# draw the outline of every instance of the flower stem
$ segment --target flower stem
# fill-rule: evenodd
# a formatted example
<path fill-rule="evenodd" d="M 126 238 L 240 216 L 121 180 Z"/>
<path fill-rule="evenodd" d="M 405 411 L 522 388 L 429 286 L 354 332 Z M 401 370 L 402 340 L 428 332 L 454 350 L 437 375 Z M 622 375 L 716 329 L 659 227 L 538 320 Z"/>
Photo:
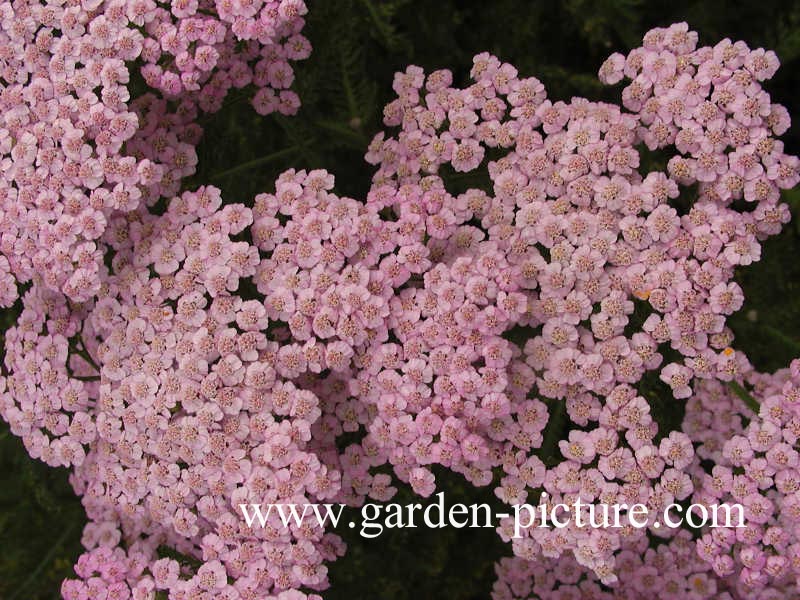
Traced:
<path fill-rule="evenodd" d="M 217 180 L 242 172 L 290 155 L 300 149 L 296 145 L 276 152 L 241 164 L 221 172 L 211 175 L 208 179 Z"/>
<path fill-rule="evenodd" d="M 74 521 L 65 527 L 57 540 L 51 545 L 50 549 L 23 583 L 7 600 L 13 600 L 22 597 L 22 593 L 38 578 L 40 573 L 51 563 L 57 552 L 71 533 L 75 526 Z"/>
<path fill-rule="evenodd" d="M 760 406 L 757 400 L 755 400 L 751 394 L 741 385 L 735 381 L 731 380 L 728 384 L 732 390 L 754 413 L 758 414 L 760 410 Z"/>

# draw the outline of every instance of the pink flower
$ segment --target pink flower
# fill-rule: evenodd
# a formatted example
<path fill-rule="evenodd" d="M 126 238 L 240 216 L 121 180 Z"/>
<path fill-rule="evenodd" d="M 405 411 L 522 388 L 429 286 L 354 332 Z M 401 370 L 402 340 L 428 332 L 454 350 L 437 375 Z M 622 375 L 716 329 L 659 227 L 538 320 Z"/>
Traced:
<path fill-rule="evenodd" d="M 417 467 L 410 472 L 409 480 L 413 490 L 422 497 L 429 497 L 435 490 L 435 479 L 433 474 L 428 470 L 421 467 Z"/>
<path fill-rule="evenodd" d="M 675 363 L 671 363 L 661 370 L 660 379 L 669 385 L 673 392 L 674 397 L 678 399 L 691 397 L 692 392 L 691 387 L 688 385 L 691 380 L 693 373 L 691 369 L 685 366 L 679 365 Z"/>

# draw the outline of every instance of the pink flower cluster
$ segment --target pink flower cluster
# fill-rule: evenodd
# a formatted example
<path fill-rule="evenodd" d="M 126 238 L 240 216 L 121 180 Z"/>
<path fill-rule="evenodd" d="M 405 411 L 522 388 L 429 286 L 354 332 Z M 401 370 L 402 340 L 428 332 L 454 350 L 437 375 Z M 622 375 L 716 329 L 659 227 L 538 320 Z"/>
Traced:
<path fill-rule="evenodd" d="M 733 338 L 724 318 L 742 306 L 743 292 L 733 280 L 734 268 L 759 260 L 761 240 L 779 231 L 790 215 L 778 192 L 798 183 L 798 159 L 784 154 L 778 136 L 788 125 L 786 109 L 772 104 L 758 82 L 775 73 L 774 55 L 725 41 L 712 48 L 696 48 L 696 36 L 683 24 L 648 33 L 644 45 L 625 58 L 613 55 L 600 72 L 607 81 L 619 80 L 623 72 L 634 80 L 622 93 L 625 108 L 575 98 L 569 103 L 548 101 L 542 84 L 534 78 L 519 79 L 514 68 L 487 54 L 476 56 L 472 73 L 475 83 L 464 89 L 453 88 L 448 70 L 425 75 L 414 66 L 394 79 L 399 98 L 386 107 L 385 123 L 402 127 L 395 139 L 377 135 L 366 158 L 379 165 L 374 196 L 391 198 L 395 214 L 418 220 L 439 263 L 425 274 L 422 288 L 403 292 L 415 298 L 394 333 L 403 342 L 405 330 L 418 340 L 428 365 L 445 364 L 453 373 L 432 372 L 430 407 L 449 416 L 457 406 L 456 448 L 439 460 L 439 445 L 425 452 L 430 437 L 412 436 L 415 454 L 465 473 L 475 483 L 489 483 L 498 460 L 506 473 L 495 493 L 509 503 L 525 502 L 529 489 L 543 488 L 554 502 L 643 503 L 656 510 L 693 493 L 687 469 L 694 461 L 693 441 L 684 433 L 659 432 L 648 403 L 635 386 L 654 368 L 678 399 L 690 397 L 693 378 L 730 381 L 741 372 L 745 358 L 730 347 Z M 614 555 L 622 543 L 647 537 L 646 530 L 564 530 L 530 529 L 530 538 L 514 541 L 515 553 L 529 559 L 574 551 L 579 563 L 596 571 L 606 585 L 615 582 Z M 527 394 L 564 403 L 574 428 L 558 445 L 564 460 L 548 471 L 527 449 L 538 444 L 543 421 L 529 431 L 513 423 L 512 414 L 525 406 Z M 473 189 L 448 202 L 439 173 L 477 169 L 488 152 L 492 195 Z M 664 152 L 667 170 L 640 174 L 640 145 Z M 492 431 L 487 440 L 525 440 L 492 448 L 474 440 L 470 424 L 484 420 Z M 460 464 L 464 443 L 494 459 L 475 462 L 471 473 Z M 500 367 L 499 388 L 486 385 L 475 370 Z M 501 337 L 523 327 L 521 349 Z M 428 196 L 408 198 L 407 187 L 429 188 Z M 508 394 L 512 379 L 519 383 L 519 393 Z M 695 199 L 688 187 L 698 183 Z"/>
<path fill-rule="evenodd" d="M 524 599 L 534 596 L 542 599 L 623 598 L 635 600 L 657 597 L 676 600 L 681 598 L 722 599 L 755 598 L 773 600 L 797 597 L 800 574 L 800 459 L 800 360 L 793 361 L 789 368 L 767 375 L 756 372 L 748 365 L 744 368 L 738 393 L 717 380 L 697 380 L 681 428 L 697 446 L 696 454 L 713 466 L 706 470 L 696 460 L 688 471 L 693 491 L 686 499 L 708 508 L 723 503 L 743 505 L 745 510 L 745 528 L 707 528 L 696 540 L 685 529 L 653 548 L 646 537 L 624 539 L 616 557 L 619 579 L 611 592 L 602 589 L 596 575 L 570 556 L 530 560 L 517 557 L 501 560 L 496 567 L 498 578 L 493 591 L 494 600 Z M 759 405 L 755 414 L 740 396 L 743 392 Z"/>
<path fill-rule="evenodd" d="M 622 107 L 580 99 L 551 102 L 541 82 L 486 54 L 475 57 L 471 86 L 456 88 L 449 70 L 425 74 L 415 66 L 394 78 L 398 98 L 385 108 L 386 126 L 400 128 L 395 136 L 376 135 L 366 159 L 379 167 L 365 202 L 339 196 L 327 171 L 288 171 L 251 207 L 225 203 L 212 186 L 177 195 L 184 172 L 169 176 L 164 164 L 192 166 L 191 140 L 182 159 L 174 152 L 177 129 L 193 139 L 194 99 L 163 126 L 167 102 L 150 95 L 134 101 L 146 127 L 133 122 L 124 146 L 134 148 L 132 189 L 141 190 L 142 163 L 159 173 L 147 181 L 169 200 L 163 215 L 151 214 L 148 201 L 96 207 L 103 218 L 90 241 L 75 233 L 84 283 L 72 285 L 69 260 L 54 270 L 43 257 L 18 322 L 6 335 L 6 376 L 0 411 L 33 457 L 68 468 L 90 518 L 77 580 L 64 583 L 65 598 L 153 598 L 157 591 L 177 600 L 211 597 L 294 600 L 327 587 L 327 564 L 345 551 L 340 538 L 310 526 L 284 528 L 274 515 L 266 528 L 248 528 L 237 508 L 241 503 L 389 500 L 397 490 L 384 465 L 422 497 L 436 491 L 433 464 L 454 470 L 476 486 L 491 485 L 504 503 L 534 502 L 543 489 L 551 502 L 643 503 L 655 511 L 674 501 L 740 499 L 748 506 L 748 532 L 710 532 L 695 542 L 685 530 L 655 529 L 536 528 L 512 542 L 509 521 L 498 529 L 517 557 L 499 563 L 495 598 L 613 597 L 643 597 L 658 588 L 663 597 L 792 597 L 800 567 L 797 469 L 797 366 L 771 377 L 755 375 L 725 322 L 744 302 L 733 269 L 759 260 L 762 240 L 779 231 L 790 215 L 779 194 L 800 180 L 800 163 L 776 139 L 788 128 L 788 115 L 759 85 L 776 71 L 775 55 L 728 42 L 697 49 L 697 35 L 681 24 L 647 33 L 643 47 L 608 59 L 600 74 L 609 84 L 628 76 Z M 216 8 L 236 36 L 261 40 L 267 5 L 238 2 Z M 648 398 L 656 392 L 688 406 L 683 431 L 659 431 Z M 486 173 L 489 187 L 454 194 L 447 190 L 453 173 Z M 726 386 L 747 384 L 763 401 L 757 420 Z M 89 165 L 107 127 L 99 124 L 81 166 Z M 188 27 L 196 7 L 184 2 L 172 14 Z M 103 178 L 91 195 L 117 198 Z M 294 24 L 302 4 L 281 2 Z M 58 195 L 44 221 L 62 218 Z M 179 62 L 173 35 L 161 47 Z M 183 563 L 162 554 L 165 547 L 188 558 Z M 566 439 L 548 436 L 565 422 Z"/>
<path fill-rule="evenodd" d="M 718 576 L 736 580 L 739 588 L 748 593 L 762 593 L 766 590 L 786 589 L 798 593 L 797 583 L 800 571 L 800 442 L 800 361 L 795 359 L 789 367 L 768 376 L 748 369 L 743 380 L 758 400 L 758 413 L 754 414 L 735 393 L 714 381 L 699 381 L 689 402 L 683 428 L 698 445 L 697 454 L 714 465 L 708 473 L 698 469 L 692 474 L 696 481 L 693 501 L 704 504 L 739 503 L 745 507 L 746 528 L 713 530 L 703 535 L 697 542 L 698 555 L 712 566 Z"/>
<path fill-rule="evenodd" d="M 176 1 L 166 7 L 151 0 L 93 0 L 43 3 L 17 0 L 0 5 L 0 232 L 0 306 L 10 306 L 17 297 L 16 284 L 36 280 L 80 303 L 96 296 L 101 285 L 101 266 L 105 250 L 100 239 L 112 216 L 178 193 L 181 179 L 194 173 L 197 160 L 194 148 L 202 132 L 195 122 L 198 111 L 218 111 L 229 89 L 256 85 L 255 108 L 263 114 L 276 110 L 294 114 L 300 101 L 288 88 L 294 79 L 289 61 L 307 57 L 311 47 L 300 34 L 306 9 L 302 0 L 235 2 Z M 149 92 L 136 97 L 132 80 L 140 75 L 159 97 Z"/>
<path fill-rule="evenodd" d="M 644 600 L 655 597 L 676 600 L 680 598 L 733 600 L 725 585 L 714 577 L 706 563 L 697 560 L 694 543 L 685 529 L 668 543 L 649 549 L 646 542 L 632 545 L 621 551 L 618 556 L 620 578 L 612 590 L 603 586 L 594 573 L 585 569 L 571 555 L 528 561 L 517 557 L 501 559 L 495 566 L 497 578 L 492 591 L 492 600 L 526 600 L 533 597 L 542 600 L 582 600 L 587 597 L 596 600 Z M 790 597 L 781 594 L 774 596 L 763 596 L 768 599 Z"/>
<path fill-rule="evenodd" d="M 152 559 L 150 550 L 139 542 L 135 542 L 127 552 L 120 548 L 99 547 L 81 555 L 74 569 L 81 579 L 65 581 L 61 590 L 64 598 L 112 599 L 141 600 L 154 598 L 156 590 L 173 586 L 182 575 L 181 566 L 175 559 L 167 558 Z M 179 592 L 170 597 L 181 598 L 216 598 L 231 600 L 239 598 L 226 584 L 225 568 L 216 560 L 200 566 L 189 593 Z M 313 594 L 309 595 L 290 590 L 271 597 L 275 600 L 321 600 L 320 596 Z"/>
<path fill-rule="evenodd" d="M 310 525 L 285 532 L 276 514 L 267 528 L 249 530 L 236 507 L 243 502 L 322 502 L 338 495 L 341 476 L 336 465 L 326 465 L 308 446 L 323 439 L 310 431 L 322 416 L 319 397 L 299 384 L 300 374 L 348 370 L 351 358 L 383 326 L 384 282 L 369 286 L 370 272 L 360 265 L 344 266 L 375 237 L 365 205 L 329 194 L 333 178 L 323 172 L 286 173 L 277 184 L 278 196 L 260 195 L 253 210 L 234 204 L 223 206 L 217 189 L 206 188 L 174 198 L 160 218 L 141 210 L 113 218 L 103 238 L 115 256 L 93 307 L 70 312 L 65 298 L 39 287 L 24 296 L 25 308 L 18 327 L 8 335 L 7 361 L 14 374 L 7 381 L 15 404 L 3 412 L 32 455 L 54 465 L 74 466 L 73 484 L 82 498 L 91 522 L 83 536 L 86 546 L 147 538 L 153 546 L 166 545 L 221 568 L 224 593 L 236 598 L 261 598 L 273 591 L 326 586 L 325 561 L 341 553 L 339 539 Z M 206 589 L 200 569 L 192 580 L 155 578 L 155 589 L 169 589 L 172 598 L 188 598 Z M 232 240 L 247 229 L 254 243 Z M 74 588 L 77 598 L 87 597 L 85 588 Z M 44 407 L 44 397 L 59 403 Z"/>

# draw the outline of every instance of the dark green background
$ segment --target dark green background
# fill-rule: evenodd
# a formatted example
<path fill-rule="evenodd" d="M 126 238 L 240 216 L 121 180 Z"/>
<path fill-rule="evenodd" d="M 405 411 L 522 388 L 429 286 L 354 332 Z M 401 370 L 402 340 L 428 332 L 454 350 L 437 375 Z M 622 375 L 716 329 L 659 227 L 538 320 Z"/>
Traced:
<path fill-rule="evenodd" d="M 297 65 L 295 86 L 304 104 L 296 117 L 257 116 L 246 101 L 252 90 L 231 93 L 222 112 L 203 119 L 206 134 L 199 149 L 199 172 L 186 186 L 210 182 L 222 188 L 226 202 L 248 202 L 260 191 L 270 191 L 276 175 L 286 168 L 325 168 L 336 175 L 338 192 L 362 198 L 369 187 L 372 169 L 361 159 L 371 138 L 381 127 L 381 108 L 391 98 L 393 73 L 413 63 L 429 69 L 451 67 L 459 83 L 465 82 L 473 54 L 486 50 L 515 65 L 522 76 L 535 75 L 545 83 L 551 98 L 567 99 L 573 95 L 618 102 L 619 88 L 603 88 L 596 79 L 597 69 L 608 54 L 636 47 L 647 29 L 685 20 L 700 33 L 700 45 L 713 44 L 726 36 L 777 51 L 783 66 L 768 88 L 775 100 L 785 104 L 796 121 L 800 119 L 796 98 L 800 89 L 800 3 L 775 0 L 739 2 L 702 1 L 586 0 L 456 2 L 452 0 L 308 0 L 310 11 L 306 32 L 314 48 L 311 58 Z M 488 598 L 493 578 L 493 561 L 509 551 L 492 530 L 394 530 L 374 540 L 365 540 L 347 528 L 340 530 L 350 545 L 348 556 L 331 566 L 332 589 L 324 595 L 327 600 L 425 600 L 429 599 L 460 600 Z M 70 491 L 65 470 L 53 470 L 31 460 L 3 422 L 0 426 L 0 600 L 57 598 L 60 584 L 80 552 L 79 538 L 83 522 L 81 505 Z M 800 354 L 800 229 L 794 220 L 783 233 L 764 245 L 762 262 L 737 274 L 748 300 L 733 322 L 738 347 L 746 351 L 758 369 L 774 370 Z M 438 476 L 450 503 L 492 501 L 491 491 L 470 489 L 457 476 Z M 800 121 L 785 138 L 790 152 L 800 151 Z M 800 192 L 786 193 L 796 219 L 800 208 Z M 6 327 L 14 322 L 15 310 L 0 312 L 0 322 Z M 399 503 L 410 499 L 410 492 L 401 489 Z"/>

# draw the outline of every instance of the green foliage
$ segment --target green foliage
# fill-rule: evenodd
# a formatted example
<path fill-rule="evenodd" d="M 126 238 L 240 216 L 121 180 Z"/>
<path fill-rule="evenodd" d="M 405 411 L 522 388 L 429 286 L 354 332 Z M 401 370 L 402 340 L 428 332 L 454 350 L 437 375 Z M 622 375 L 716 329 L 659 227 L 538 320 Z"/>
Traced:
<path fill-rule="evenodd" d="M 428 69 L 452 68 L 458 81 L 465 82 L 473 55 L 487 50 L 544 82 L 551 98 L 567 99 L 574 95 L 615 101 L 619 89 L 601 87 L 595 73 L 608 54 L 635 46 L 649 28 L 684 20 L 700 33 L 702 44 L 728 37 L 775 49 L 784 64 L 767 89 L 798 119 L 800 48 L 800 2 L 765 0 L 732 3 L 721 0 L 674 0 L 669 2 L 637 0 L 310 0 L 306 33 L 314 48 L 311 58 L 297 65 L 295 88 L 304 102 L 297 117 L 258 116 L 248 104 L 252 89 L 233 92 L 219 113 L 201 118 L 206 133 L 198 149 L 198 171 L 186 187 L 209 183 L 222 187 L 225 201 L 250 203 L 257 193 L 272 190 L 275 177 L 286 168 L 325 168 L 335 174 L 338 192 L 362 198 L 368 189 L 373 170 L 362 158 L 371 137 L 381 129 L 382 108 L 392 97 L 392 74 L 412 63 Z M 324 595 L 327 600 L 373 598 L 392 600 L 439 598 L 462 600 L 487 597 L 493 579 L 492 564 L 509 550 L 491 529 L 392 530 L 371 541 L 345 526 L 339 530 L 350 546 L 348 555 L 331 566 L 332 589 Z M 2 426 L 0 438 L 0 599 L 56 599 L 60 582 L 78 555 L 83 513 L 66 480 L 66 473 L 29 460 L 20 442 Z M 763 247 L 762 262 L 740 270 L 737 276 L 748 300 L 732 321 L 738 341 L 758 369 L 773 370 L 800 353 L 800 228 L 796 220 Z M 654 376 L 642 386 L 664 431 L 677 426 L 683 411 Z M 451 502 L 495 502 L 490 490 L 473 490 L 458 475 L 436 473 Z M 443 173 L 453 190 L 486 185 L 485 176 Z M 567 424 L 556 418 L 545 432 L 548 459 L 557 458 L 557 441 Z M 800 123 L 786 135 L 787 149 L 800 153 Z M 800 191 L 786 194 L 796 217 L 800 212 Z M 14 310 L 0 313 L 0 329 L 15 321 Z M 396 502 L 410 502 L 410 492 L 403 488 Z"/>
<path fill-rule="evenodd" d="M 80 535 L 85 519 L 83 509 L 67 481 L 67 470 L 53 469 L 28 457 L 20 440 L 13 435 L 4 422 L 0 428 L 0 547 L 2 551 L 0 558 L 0 598 L 7 600 L 33 600 L 58 598 L 61 581 L 72 573 L 73 564 L 80 552 Z"/>
<path fill-rule="evenodd" d="M 424 527 L 422 512 L 427 505 L 437 503 L 434 497 L 422 500 L 406 486 L 399 486 L 399 492 L 391 502 L 403 505 L 418 503 L 423 507 L 415 513 L 416 528 L 385 529 L 379 537 L 368 539 L 360 538 L 359 529 L 346 527 L 349 521 L 361 523 L 360 511 L 352 510 L 342 515 L 342 522 L 337 530 L 348 545 L 347 555 L 330 566 L 331 589 L 324 593 L 325 600 L 383 599 L 400 600 L 414 600 L 440 598 L 450 600 L 481 600 L 486 598 L 494 580 L 493 557 L 503 555 L 507 549 L 493 528 L 435 529 Z M 445 492 L 445 512 L 454 504 L 489 504 L 494 512 L 502 511 L 502 505 L 489 489 L 476 490 L 459 476 L 440 468 L 434 470 L 439 488 Z M 435 511 L 431 519 L 438 520 Z"/>

